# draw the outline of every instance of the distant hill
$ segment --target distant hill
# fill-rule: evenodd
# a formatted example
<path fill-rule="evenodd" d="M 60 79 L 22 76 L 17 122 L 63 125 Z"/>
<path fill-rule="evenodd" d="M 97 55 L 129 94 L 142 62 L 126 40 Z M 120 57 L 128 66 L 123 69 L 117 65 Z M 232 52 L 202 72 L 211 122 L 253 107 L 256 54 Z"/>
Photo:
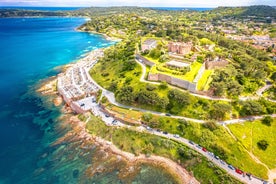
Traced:
<path fill-rule="evenodd" d="M 244 9 L 246 10 L 240 15 L 245 16 L 256 16 L 267 17 L 271 17 L 276 18 L 276 9 L 272 7 L 268 6 L 250 6 Z"/>
<path fill-rule="evenodd" d="M 25 17 L 30 16 L 34 17 L 49 16 L 66 16 L 67 14 L 68 13 L 55 11 L 50 11 L 32 10 L 14 9 L 0 9 L 0 17 Z"/>
<path fill-rule="evenodd" d="M 232 16 L 237 17 L 244 17 L 253 16 L 261 18 L 270 17 L 276 19 L 276 10 L 274 7 L 262 5 L 255 5 L 257 6 L 239 7 L 219 7 L 210 11 L 212 13 L 216 13 L 222 15 L 226 17 Z"/>

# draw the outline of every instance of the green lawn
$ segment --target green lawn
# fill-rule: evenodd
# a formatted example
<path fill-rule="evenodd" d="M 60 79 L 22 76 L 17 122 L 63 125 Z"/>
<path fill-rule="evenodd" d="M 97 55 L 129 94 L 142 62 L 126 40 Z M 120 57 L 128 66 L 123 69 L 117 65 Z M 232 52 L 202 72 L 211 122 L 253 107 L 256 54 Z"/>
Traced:
<path fill-rule="evenodd" d="M 187 80 L 191 82 L 193 81 L 202 65 L 202 63 L 197 62 L 193 62 L 193 64 L 191 66 L 191 70 L 185 74 L 183 78 L 181 79 Z"/>
<path fill-rule="evenodd" d="M 204 157 L 198 153 L 181 144 L 174 141 L 159 137 L 151 134 L 138 132 L 134 130 L 123 128 L 111 127 L 107 126 L 98 118 L 92 115 L 90 120 L 87 124 L 87 128 L 89 132 L 94 135 L 98 136 L 110 141 L 114 144 L 119 148 L 125 151 L 133 153 L 137 155 L 142 154 L 152 154 L 162 156 L 173 160 L 180 163 L 182 165 L 189 171 L 193 173 L 196 178 L 202 183 L 240 183 L 228 175 L 222 170 L 215 166 Z M 179 149 L 182 149 L 182 155 L 179 155 Z"/>
<path fill-rule="evenodd" d="M 260 161 L 264 163 L 271 169 L 275 169 L 276 167 L 276 118 L 274 118 L 274 122 L 269 126 L 263 124 L 259 121 L 249 122 L 247 122 L 243 124 L 238 124 L 230 125 L 228 126 L 232 132 L 238 139 L 241 143 L 248 151 L 253 153 Z M 257 143 L 259 141 L 265 139 L 269 144 L 269 145 L 265 151 L 262 150 L 258 148 Z"/>
<path fill-rule="evenodd" d="M 206 89 L 207 84 L 208 86 L 209 77 L 212 75 L 213 71 L 211 70 L 205 70 L 202 76 L 198 82 L 197 86 L 197 90 L 202 90 Z"/>
<path fill-rule="evenodd" d="M 196 76 L 198 72 L 202 65 L 202 64 L 198 62 L 194 62 L 191 66 L 191 70 L 184 75 L 177 75 L 172 72 L 177 72 L 179 71 L 175 71 L 167 68 L 163 66 L 165 64 L 159 64 L 156 66 L 154 66 L 152 67 L 150 72 L 154 74 L 156 73 L 160 73 L 177 78 L 185 80 L 192 82 Z M 159 67 L 163 70 L 162 71 L 158 70 L 157 67 Z"/>

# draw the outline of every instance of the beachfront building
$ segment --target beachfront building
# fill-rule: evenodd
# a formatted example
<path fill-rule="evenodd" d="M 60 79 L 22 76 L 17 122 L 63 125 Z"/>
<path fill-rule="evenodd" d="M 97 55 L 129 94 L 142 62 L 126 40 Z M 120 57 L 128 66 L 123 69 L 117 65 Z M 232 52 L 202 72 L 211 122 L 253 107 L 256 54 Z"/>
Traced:
<path fill-rule="evenodd" d="M 168 47 L 168 51 L 172 53 L 181 55 L 185 55 L 189 53 L 190 53 L 191 50 L 193 46 L 194 45 L 190 42 L 185 43 L 183 42 L 169 42 Z"/>
<path fill-rule="evenodd" d="M 157 41 L 153 39 L 148 39 L 143 42 L 141 47 L 142 51 L 143 52 L 147 50 L 149 51 L 155 48 L 156 48 L 157 44 Z"/>

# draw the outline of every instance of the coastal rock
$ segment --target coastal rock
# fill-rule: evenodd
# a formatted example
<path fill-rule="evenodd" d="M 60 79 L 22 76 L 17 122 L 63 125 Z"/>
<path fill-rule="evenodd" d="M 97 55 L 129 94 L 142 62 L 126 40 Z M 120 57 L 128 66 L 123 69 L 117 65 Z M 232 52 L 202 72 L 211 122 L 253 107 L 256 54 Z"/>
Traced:
<path fill-rule="evenodd" d="M 61 97 L 59 96 L 54 99 L 53 100 L 54 105 L 56 106 L 60 106 L 61 105 L 63 101 Z"/>

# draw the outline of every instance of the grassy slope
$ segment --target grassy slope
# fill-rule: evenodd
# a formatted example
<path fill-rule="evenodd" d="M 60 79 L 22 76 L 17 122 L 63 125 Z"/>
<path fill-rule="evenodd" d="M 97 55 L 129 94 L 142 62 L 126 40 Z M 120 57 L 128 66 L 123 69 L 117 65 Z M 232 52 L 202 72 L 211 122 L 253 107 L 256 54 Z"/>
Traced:
<path fill-rule="evenodd" d="M 236 142 L 229 134 L 226 130 L 220 127 L 213 131 L 202 127 L 202 125 L 195 123 L 190 122 L 188 126 L 187 126 L 175 119 L 168 117 L 163 117 L 161 118 L 157 116 L 153 116 L 153 118 L 148 125 L 152 127 L 159 128 L 163 130 L 174 134 L 178 134 L 186 138 L 194 141 L 200 144 L 208 149 L 212 151 L 212 146 L 214 143 L 223 148 L 226 152 L 228 157 L 227 161 L 231 164 L 240 168 L 245 171 L 250 172 L 257 176 L 259 176 L 263 178 L 267 178 L 267 171 L 265 167 L 261 165 L 256 163 L 249 155 L 241 144 Z M 126 111 L 136 117 L 141 117 L 141 113 L 136 111 L 125 110 L 125 109 L 109 104 L 107 107 L 119 113 L 126 113 Z M 178 128 L 181 124 L 186 128 L 182 131 Z"/>
<path fill-rule="evenodd" d="M 99 136 L 105 139 L 113 142 L 116 146 L 125 151 L 133 153 L 137 155 L 143 153 L 153 154 L 163 156 L 171 159 L 175 161 L 179 161 L 180 159 L 182 165 L 188 170 L 192 172 L 198 180 L 202 183 L 240 183 L 229 177 L 223 170 L 218 168 L 195 151 L 189 149 L 185 146 L 170 140 L 146 133 L 142 133 L 138 132 L 128 129 L 123 128 L 109 127 L 104 124 L 101 120 L 91 115 L 91 120 L 88 122 L 87 127 L 90 133 L 94 135 Z M 184 157 L 179 156 L 178 151 L 177 150 L 181 147 L 184 151 L 186 156 Z"/>
<path fill-rule="evenodd" d="M 268 167 L 272 169 L 276 168 L 276 155 L 275 157 L 276 149 L 276 118 L 274 118 L 274 121 L 271 126 L 267 126 L 263 124 L 259 121 L 249 122 L 247 122 L 243 124 L 238 124 L 230 125 L 228 126 L 232 132 L 238 139 L 242 144 L 248 151 L 253 153 L 257 158 L 268 166 Z M 264 151 L 259 149 L 257 145 L 258 140 L 259 141 L 263 139 L 267 140 L 269 144 L 268 148 Z"/>
<path fill-rule="evenodd" d="M 198 82 L 197 88 L 198 90 L 202 90 L 206 89 L 206 85 L 208 85 L 209 78 L 211 75 L 213 71 L 211 70 L 205 70 L 202 76 Z"/>

